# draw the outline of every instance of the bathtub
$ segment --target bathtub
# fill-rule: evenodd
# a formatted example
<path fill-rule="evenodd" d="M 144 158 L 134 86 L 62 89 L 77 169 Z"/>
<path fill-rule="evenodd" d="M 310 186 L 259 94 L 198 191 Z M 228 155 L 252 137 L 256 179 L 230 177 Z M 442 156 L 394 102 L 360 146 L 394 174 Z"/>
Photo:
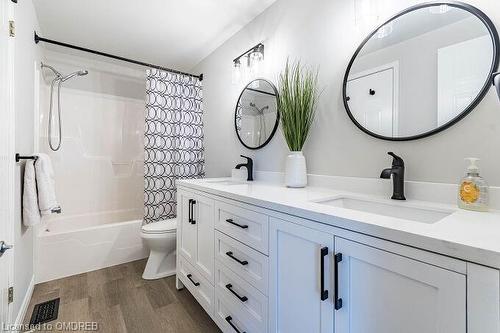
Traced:
<path fill-rule="evenodd" d="M 40 226 L 36 236 L 35 269 L 36 283 L 48 281 L 141 259 L 147 257 L 149 253 L 140 236 L 140 230 L 142 221 L 136 211 L 118 211 L 93 214 L 89 214 L 55 218 Z"/>

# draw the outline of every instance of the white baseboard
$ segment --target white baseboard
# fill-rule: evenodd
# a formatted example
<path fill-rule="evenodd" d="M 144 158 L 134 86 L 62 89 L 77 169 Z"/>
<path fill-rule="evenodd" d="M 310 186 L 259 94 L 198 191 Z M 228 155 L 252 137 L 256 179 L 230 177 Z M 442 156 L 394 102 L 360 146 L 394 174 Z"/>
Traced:
<path fill-rule="evenodd" d="M 21 327 L 21 324 L 22 325 L 32 297 L 35 284 L 35 276 L 33 275 L 25 295 L 17 316 L 15 322 L 15 326 L 13 327 Z"/>

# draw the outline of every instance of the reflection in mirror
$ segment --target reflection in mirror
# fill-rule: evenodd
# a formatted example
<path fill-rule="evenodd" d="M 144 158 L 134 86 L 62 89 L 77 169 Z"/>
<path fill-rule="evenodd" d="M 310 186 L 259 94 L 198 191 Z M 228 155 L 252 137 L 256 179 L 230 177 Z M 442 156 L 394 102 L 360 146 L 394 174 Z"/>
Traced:
<path fill-rule="evenodd" d="M 438 4 L 426 4 L 413 7 L 377 29 L 361 46 L 353 58 L 346 74 L 344 85 L 345 104 L 350 116 L 360 128 L 372 135 L 386 139 L 408 140 L 432 134 L 449 126 L 470 112 L 484 95 L 489 87 L 491 74 L 497 66 L 497 50 L 498 38 L 495 29 L 487 17 L 476 9 L 464 4 L 452 3 L 448 5 Z"/>
<path fill-rule="evenodd" d="M 258 79 L 249 83 L 243 90 L 237 102 L 235 113 L 235 126 L 237 135 L 242 144 L 249 149 L 256 149 L 261 148 L 269 142 L 277 129 L 279 117 L 277 110 L 277 91 L 274 85 L 268 81 L 263 79 Z"/>

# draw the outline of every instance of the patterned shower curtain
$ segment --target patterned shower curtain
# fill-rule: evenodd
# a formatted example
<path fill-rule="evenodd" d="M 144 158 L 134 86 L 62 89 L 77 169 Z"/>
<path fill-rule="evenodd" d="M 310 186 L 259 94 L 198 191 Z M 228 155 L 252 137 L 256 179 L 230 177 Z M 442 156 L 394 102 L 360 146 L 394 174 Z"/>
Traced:
<path fill-rule="evenodd" d="M 146 93 L 145 145 L 145 166 L 144 223 L 146 224 L 174 217 L 176 216 L 176 181 L 179 179 L 204 178 L 204 168 L 202 90 L 201 82 L 197 78 L 150 68 L 147 72 Z"/>

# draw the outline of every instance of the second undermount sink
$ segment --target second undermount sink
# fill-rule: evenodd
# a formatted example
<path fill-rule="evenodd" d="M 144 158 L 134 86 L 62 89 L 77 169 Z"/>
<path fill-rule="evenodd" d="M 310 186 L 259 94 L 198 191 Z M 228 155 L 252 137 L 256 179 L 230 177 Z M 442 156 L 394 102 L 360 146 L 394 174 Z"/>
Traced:
<path fill-rule="evenodd" d="M 371 213 L 379 215 L 402 219 L 424 223 L 431 224 L 435 223 L 450 215 L 453 211 L 449 211 L 425 207 L 406 206 L 401 203 L 387 203 L 374 200 L 353 198 L 354 197 L 338 197 L 340 198 L 329 199 L 315 202 L 317 203 L 337 207 L 349 209 Z"/>

